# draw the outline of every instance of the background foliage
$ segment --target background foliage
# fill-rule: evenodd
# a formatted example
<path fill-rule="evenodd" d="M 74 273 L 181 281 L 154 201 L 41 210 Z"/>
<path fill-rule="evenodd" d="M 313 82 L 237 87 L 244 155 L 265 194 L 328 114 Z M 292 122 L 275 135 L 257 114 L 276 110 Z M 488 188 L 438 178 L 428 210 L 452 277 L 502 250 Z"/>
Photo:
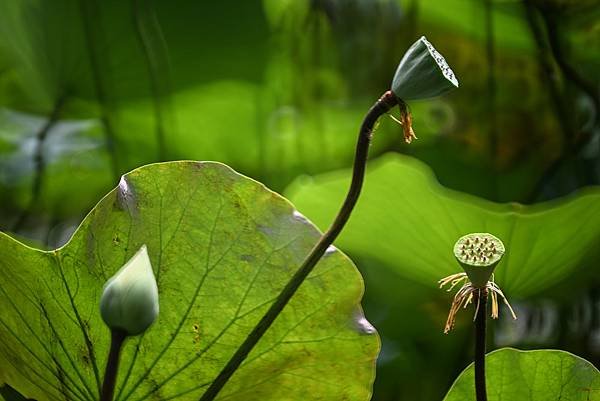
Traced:
<path fill-rule="evenodd" d="M 597 1 L 525 0 L 446 0 L 443 7 L 435 0 L 250 0 L 233 2 L 54 0 L 30 0 L 0 3 L 0 228 L 38 247 L 53 248 L 64 243 L 91 207 L 118 182 L 121 174 L 148 162 L 183 159 L 218 160 L 280 192 L 292 194 L 312 181 L 304 175 L 321 175 L 314 181 L 326 186 L 343 179 L 343 173 L 328 173 L 351 165 L 356 131 L 366 109 L 388 86 L 401 54 L 422 33 L 441 50 L 461 81 L 461 88 L 445 98 L 411 104 L 418 140 L 409 147 L 403 144 L 399 128 L 388 118 L 379 125 L 372 152 L 373 159 L 386 152 L 403 153 L 428 165 L 443 186 L 493 202 L 537 203 L 565 196 L 593 196 L 600 179 L 599 77 L 600 63 L 600 13 Z M 422 278 L 405 274 L 410 269 L 371 252 L 364 252 L 342 239 L 339 245 L 354 258 L 366 278 L 365 312 L 383 338 L 374 400 L 439 400 L 470 358 L 469 316 L 464 317 L 451 337 L 440 334 L 450 297 Z M 501 319 L 490 338 L 492 346 L 558 347 L 600 364 L 600 329 L 598 255 L 564 243 L 573 255 L 568 273 L 534 291 L 509 293 L 520 320 Z M 575 213 L 558 224 L 572 229 L 571 240 L 576 242 L 588 215 Z M 588 225 L 585 250 L 600 249 L 600 240 Z M 329 221 L 299 202 L 297 207 L 324 227 Z M 406 205 L 389 197 L 391 204 L 379 212 L 392 215 Z M 443 275 L 452 267 L 430 265 L 431 279 Z M 367 237 L 373 244 L 391 242 L 391 235 Z M 346 231 L 347 238 L 362 235 L 358 224 Z M 366 214 L 369 206 L 364 198 L 355 215 Z M 322 203 L 332 209 L 340 200 L 333 196 Z M 532 206 L 538 211 L 567 201 Z M 402 181 L 407 177 L 390 175 L 380 180 Z M 429 204 L 424 203 L 421 212 L 427 217 Z M 487 201 L 466 197 L 476 204 Z"/>

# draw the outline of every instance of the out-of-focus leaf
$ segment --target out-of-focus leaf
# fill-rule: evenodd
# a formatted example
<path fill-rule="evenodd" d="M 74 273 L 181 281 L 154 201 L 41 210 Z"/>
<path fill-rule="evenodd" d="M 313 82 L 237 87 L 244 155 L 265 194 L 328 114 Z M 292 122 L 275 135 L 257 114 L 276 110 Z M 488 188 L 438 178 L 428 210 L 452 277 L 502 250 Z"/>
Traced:
<path fill-rule="evenodd" d="M 249 0 L 232 8 L 218 2 L 206 3 L 184 3 L 137 1 L 60 0 L 50 3 L 40 0 L 29 0 L 25 2 L 2 3 L 0 10 L 0 47 L 3 72 L 15 71 L 15 80 L 0 97 L 12 107 L 27 106 L 27 111 L 43 112 L 51 108 L 52 102 L 62 95 L 90 100 L 98 100 L 98 84 L 106 100 L 118 101 L 167 95 L 164 91 L 154 92 L 158 88 L 178 90 L 215 80 L 229 79 L 259 82 L 267 63 L 266 46 L 269 33 L 267 23 L 261 11 L 261 0 Z M 231 40 L 231 31 L 236 32 L 236 40 Z"/>
<path fill-rule="evenodd" d="M 111 183 L 110 163 L 106 151 L 105 139 L 101 132 L 100 123 L 95 119 L 83 119 L 57 120 L 49 124 L 48 119 L 35 115 L 4 109 L 0 109 L 0 196 L 0 200 L 6 212 L 12 210 L 26 210 L 30 213 L 41 215 L 50 214 L 57 218 L 67 218 L 75 213 L 84 205 L 89 209 Z"/>
<path fill-rule="evenodd" d="M 488 401 L 510 400 L 515 401 L 542 401 L 557 400 L 580 401 L 595 401 L 600 400 L 600 372 L 589 362 L 568 352 L 556 350 L 521 351 L 516 349 L 505 348 L 489 353 L 486 357 L 486 374 Z M 475 401 L 475 397 L 473 364 L 463 371 L 454 383 L 443 401 Z"/>
<path fill-rule="evenodd" d="M 37 217 L 44 215 L 57 220 L 81 215 L 91 208 L 98 195 L 108 190 L 123 172 L 149 162 L 180 159 L 221 161 L 278 189 L 284 188 L 299 172 L 313 173 L 349 165 L 353 152 L 356 131 L 362 115 L 378 96 L 350 96 L 347 83 L 337 68 L 339 55 L 329 20 L 299 14 L 297 6 L 283 5 L 292 11 L 291 25 L 270 25 L 260 0 L 245 1 L 233 9 L 218 2 L 185 4 L 139 0 L 122 2 L 89 0 L 57 0 L 51 4 L 41 0 L 30 0 L 20 3 L 1 3 L 0 8 L 0 104 L 11 115 L 21 115 L 36 121 L 36 128 L 17 126 L 5 118 L 0 119 L 0 131 L 10 132 L 11 141 L 0 143 L 0 163 L 9 163 L 19 159 L 19 175 L 8 169 L 2 171 L 12 182 L 0 182 L 4 205 L 11 211 L 25 210 Z M 35 170 L 36 157 L 31 152 L 38 146 L 48 149 L 65 138 L 58 133 L 66 121 L 85 122 L 93 127 L 93 139 L 102 146 L 77 153 L 98 169 L 81 168 L 71 155 L 61 152 L 53 157 L 43 154 L 44 169 L 39 174 Z M 32 183 L 38 179 L 37 175 L 43 175 L 42 187 L 32 203 Z M 81 185 L 75 178 L 70 186 L 69 175 L 75 172 L 94 185 Z M 69 139 L 87 137 L 87 129 L 80 128 Z M 390 144 L 379 135 L 378 149 Z M 45 135 L 39 135 L 46 123 L 50 127 Z M 316 53 L 311 49 L 317 43 L 320 50 Z M 373 68 L 384 65 L 381 58 Z M 288 48 L 290 42 L 298 48 Z"/>
<path fill-rule="evenodd" d="M 160 315 L 146 334 L 126 340 L 117 385 L 117 399 L 126 400 L 183 398 L 193 400 L 199 397 L 269 307 L 321 234 L 282 197 L 217 162 L 175 162 L 145 166 L 125 175 L 118 186 L 97 205 L 64 247 L 46 253 L 26 246 L 0 233 L 0 352 L 0 383 L 7 383 L 26 396 L 42 401 L 68 398 L 81 401 L 98 399 L 100 376 L 105 365 L 110 333 L 100 318 L 99 303 L 103 285 L 141 246 L 146 243 L 159 288 Z M 359 303 L 363 289 L 361 277 L 349 259 L 332 246 L 260 342 L 225 387 L 219 397 L 231 400 L 305 400 L 317 394 L 325 399 L 368 400 L 378 346 L 376 331 L 363 316 Z"/>
<path fill-rule="evenodd" d="M 594 260 L 594 253 L 600 249 L 600 191 L 596 188 L 583 191 L 569 199 L 527 206 L 512 203 L 498 204 L 441 187 L 427 166 L 413 158 L 389 154 L 371 164 L 366 179 L 363 194 L 347 228 L 340 238 L 338 245 L 352 254 L 377 260 L 401 276 L 434 286 L 439 278 L 461 270 L 452 253 L 454 242 L 464 234 L 475 232 L 489 232 L 500 238 L 506 246 L 507 252 L 495 272 L 496 281 L 512 296 L 528 296 L 548 288 Z M 297 181 L 286 193 L 304 213 L 320 225 L 324 226 L 329 223 L 337 210 L 337 206 L 344 195 L 349 181 L 349 173 L 345 171 Z"/>
<path fill-rule="evenodd" d="M 445 27 L 466 36 L 472 37 L 481 41 L 485 41 L 485 2 L 472 2 L 460 0 L 448 0 L 441 8 L 439 3 L 434 0 L 420 0 L 417 6 L 419 10 L 419 18 L 423 23 Z M 523 7 L 522 2 L 498 2 L 492 1 L 492 16 L 494 23 L 494 36 L 496 45 L 503 48 L 509 48 L 523 51 L 532 50 L 533 44 L 526 21 L 522 17 Z M 397 0 L 401 3 L 409 3 L 404 0 Z"/>

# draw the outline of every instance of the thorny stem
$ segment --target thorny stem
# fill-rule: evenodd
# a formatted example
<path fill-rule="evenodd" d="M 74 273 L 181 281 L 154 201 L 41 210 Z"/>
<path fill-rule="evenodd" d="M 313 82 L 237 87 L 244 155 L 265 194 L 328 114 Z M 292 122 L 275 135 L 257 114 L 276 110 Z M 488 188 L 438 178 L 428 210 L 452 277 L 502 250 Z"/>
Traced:
<path fill-rule="evenodd" d="M 486 333 L 487 305 L 488 290 L 485 287 L 474 292 L 474 305 L 476 305 L 477 311 L 475 319 L 475 355 L 474 359 L 475 377 L 475 383 L 476 401 L 487 401 L 486 383 L 485 374 Z"/>
<path fill-rule="evenodd" d="M 391 91 L 387 91 L 371 108 L 365 117 L 360 129 L 354 161 L 352 181 L 345 200 L 334 221 L 330 227 L 322 236 L 313 248 L 300 267 L 283 289 L 273 304 L 243 342 L 202 396 L 199 401 L 212 401 L 252 350 L 286 305 L 323 255 L 339 234 L 348 220 L 361 192 L 366 166 L 368 152 L 375 124 L 380 117 L 400 102 Z"/>
<path fill-rule="evenodd" d="M 120 353 L 123 343 L 126 338 L 126 332 L 119 330 L 111 330 L 111 344 L 107 363 L 104 378 L 100 401 L 112 401 L 115 387 L 119 363 Z"/>

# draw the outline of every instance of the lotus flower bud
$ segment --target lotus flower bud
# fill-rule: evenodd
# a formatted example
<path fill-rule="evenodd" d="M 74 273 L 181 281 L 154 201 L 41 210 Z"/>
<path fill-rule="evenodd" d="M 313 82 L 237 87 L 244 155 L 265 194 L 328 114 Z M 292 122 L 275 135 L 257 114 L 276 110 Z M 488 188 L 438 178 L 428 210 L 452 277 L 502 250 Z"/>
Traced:
<path fill-rule="evenodd" d="M 395 74 L 392 84 L 392 91 L 399 98 L 405 101 L 423 99 L 439 96 L 459 86 L 458 80 L 444 58 L 432 45 L 427 39 L 423 36 L 412 45 L 405 54 L 400 62 Z"/>
<path fill-rule="evenodd" d="M 144 244 L 137 253 L 105 284 L 100 303 L 101 317 L 111 330 L 122 330 L 128 335 L 138 335 L 145 331 L 155 320 L 159 312 L 158 289 L 146 247 Z"/>
<path fill-rule="evenodd" d="M 501 240 L 489 233 L 472 233 L 462 237 L 455 243 L 454 250 L 454 255 L 468 276 L 474 287 L 479 288 L 484 288 L 491 276 L 495 268 L 502 258 L 505 252 L 505 247 Z"/>

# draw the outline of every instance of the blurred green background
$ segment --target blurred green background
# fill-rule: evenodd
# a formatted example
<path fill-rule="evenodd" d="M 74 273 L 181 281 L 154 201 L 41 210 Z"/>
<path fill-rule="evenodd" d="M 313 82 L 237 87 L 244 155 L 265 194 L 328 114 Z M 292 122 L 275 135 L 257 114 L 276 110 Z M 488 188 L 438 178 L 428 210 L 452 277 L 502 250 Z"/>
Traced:
<path fill-rule="evenodd" d="M 483 0 L 240 0 L 236 1 L 82 0 L 21 0 L 0 3 L 0 228 L 37 247 L 54 248 L 65 243 L 82 218 L 117 183 L 121 174 L 150 162 L 185 159 L 220 161 L 296 200 L 299 209 L 325 229 L 329 220 L 320 220 L 319 203 L 303 207 L 302 188 L 343 180 L 352 162 L 357 130 L 368 107 L 387 89 L 401 55 L 417 39 L 424 34 L 449 61 L 460 81 L 460 89 L 443 98 L 411 103 L 417 142 L 404 145 L 400 127 L 387 117 L 380 122 L 370 156 L 381 164 L 401 152 L 423 171 L 430 167 L 442 186 L 494 202 L 532 204 L 585 193 L 598 194 L 600 171 L 600 9 L 599 1 Z M 364 305 L 368 319 L 377 327 L 383 340 L 373 400 L 439 400 L 472 357 L 469 313 L 462 314 L 452 335 L 441 334 L 452 296 L 416 278 L 403 267 L 393 268 L 381 258 L 342 242 L 338 246 L 353 258 L 367 282 Z M 569 350 L 600 366 L 600 236 L 592 229 L 585 254 L 573 262 L 572 270 L 546 285 L 510 298 L 520 318 L 514 323 L 504 312 L 489 334 L 490 348 L 509 346 L 524 348 L 552 347 Z M 406 206 L 390 199 L 392 207 L 372 212 L 384 215 Z M 579 226 L 594 216 L 570 219 L 576 238 Z M 393 243 L 395 237 L 381 233 L 372 243 Z M 362 235 L 352 225 L 344 238 Z M 356 212 L 367 214 L 368 205 L 360 201 Z M 337 206 L 340 197 L 321 201 Z M 440 279 L 450 267 L 440 266 Z"/>

